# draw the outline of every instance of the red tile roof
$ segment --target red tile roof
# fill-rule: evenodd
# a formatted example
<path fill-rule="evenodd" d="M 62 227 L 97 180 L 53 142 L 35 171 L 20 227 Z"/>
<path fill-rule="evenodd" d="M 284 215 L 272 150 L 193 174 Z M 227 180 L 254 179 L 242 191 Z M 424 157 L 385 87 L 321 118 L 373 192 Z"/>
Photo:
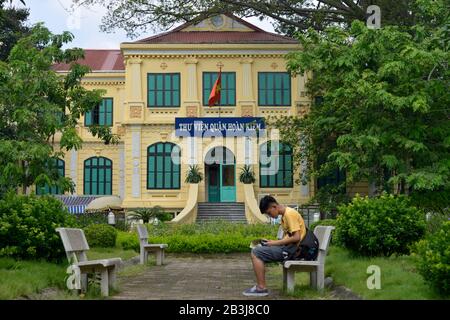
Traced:
<path fill-rule="evenodd" d="M 124 60 L 120 50 L 98 50 L 86 49 L 85 52 L 85 58 L 78 61 L 77 62 L 82 65 L 86 65 L 90 67 L 92 71 L 125 71 Z M 58 64 L 53 66 L 54 71 L 68 71 L 70 66 L 67 64 Z"/>
<path fill-rule="evenodd" d="M 248 22 L 232 14 L 225 13 L 226 16 L 246 26 L 252 30 L 248 32 L 232 31 L 180 31 L 194 24 L 194 21 L 187 22 L 170 31 L 133 42 L 139 44 L 179 43 L 194 44 L 217 44 L 221 43 L 230 44 L 240 44 L 245 43 L 256 44 L 260 43 L 265 44 L 297 44 L 298 41 L 289 37 L 267 32 Z"/>
<path fill-rule="evenodd" d="M 134 42 L 138 44 L 182 43 L 187 44 L 217 44 L 221 43 L 226 44 L 259 44 L 257 43 L 266 44 L 295 44 L 299 42 L 292 38 L 262 31 L 246 32 L 224 31 L 190 31 L 186 32 L 178 31 L 171 31 Z"/>

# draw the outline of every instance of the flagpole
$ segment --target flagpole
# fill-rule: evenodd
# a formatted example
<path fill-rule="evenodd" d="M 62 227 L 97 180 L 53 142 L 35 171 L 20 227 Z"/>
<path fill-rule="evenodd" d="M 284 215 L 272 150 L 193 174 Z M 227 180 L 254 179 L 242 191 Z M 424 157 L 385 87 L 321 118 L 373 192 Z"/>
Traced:
<path fill-rule="evenodd" d="M 219 118 L 221 118 L 221 111 L 220 98 L 218 102 L 219 104 Z M 221 65 L 220 68 L 219 74 L 221 74 Z M 222 91 L 222 88 L 219 89 Z"/>

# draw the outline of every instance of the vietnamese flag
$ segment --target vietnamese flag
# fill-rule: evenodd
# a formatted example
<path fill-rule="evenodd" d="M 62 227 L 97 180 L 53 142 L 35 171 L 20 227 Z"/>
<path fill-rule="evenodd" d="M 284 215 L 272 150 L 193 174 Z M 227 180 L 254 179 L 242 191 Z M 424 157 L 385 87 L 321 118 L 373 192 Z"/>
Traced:
<path fill-rule="evenodd" d="M 220 69 L 218 77 L 211 91 L 209 98 L 208 103 L 210 107 L 217 103 L 218 102 L 220 102 L 221 94 L 221 69 Z"/>

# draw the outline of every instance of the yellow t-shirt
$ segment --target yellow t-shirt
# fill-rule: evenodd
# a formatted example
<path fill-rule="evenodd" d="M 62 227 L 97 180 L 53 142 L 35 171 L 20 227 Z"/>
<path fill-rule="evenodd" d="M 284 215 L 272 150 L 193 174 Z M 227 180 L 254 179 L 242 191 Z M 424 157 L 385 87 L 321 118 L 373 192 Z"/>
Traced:
<path fill-rule="evenodd" d="M 284 234 L 283 239 L 287 238 L 291 234 L 296 231 L 300 231 L 300 236 L 301 240 L 300 241 L 305 237 L 306 233 L 306 229 L 304 221 L 300 213 L 295 210 L 295 209 L 288 207 L 286 207 L 286 209 L 285 213 L 282 217 L 281 222 L 281 226 L 284 232 Z"/>

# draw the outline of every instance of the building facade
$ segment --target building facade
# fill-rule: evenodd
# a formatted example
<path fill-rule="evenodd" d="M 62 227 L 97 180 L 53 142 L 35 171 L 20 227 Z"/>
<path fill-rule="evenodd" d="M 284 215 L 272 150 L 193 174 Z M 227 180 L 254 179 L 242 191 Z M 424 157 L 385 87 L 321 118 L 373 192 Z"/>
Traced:
<path fill-rule="evenodd" d="M 309 108 L 311 101 L 306 95 L 305 76 L 292 77 L 287 73 L 285 55 L 301 48 L 295 39 L 267 32 L 232 15 L 220 15 L 196 24 L 187 23 L 171 31 L 134 42 L 122 43 L 119 50 L 86 50 L 84 63 L 92 69 L 82 82 L 87 89 L 102 89 L 106 91 L 102 104 L 80 120 L 79 133 L 84 142 L 82 150 L 68 152 L 60 164 L 61 172 L 75 182 L 77 195 L 119 195 L 123 200 L 123 205 L 128 208 L 161 206 L 170 212 L 182 212 L 190 198 L 190 185 L 184 181 L 190 164 L 197 164 L 204 177 L 197 187 L 196 202 L 246 202 L 246 191 L 239 179 L 240 170 L 245 164 L 252 165 L 257 180 L 253 185 L 254 198 L 258 200 L 262 195 L 271 194 L 285 204 L 299 204 L 307 202 L 314 193 L 315 184 L 299 185 L 294 182 L 301 168 L 293 168 L 291 148 L 278 142 L 280 138 L 275 130 L 265 130 L 261 117 L 276 116 L 303 115 Z M 106 125 L 121 137 L 119 145 L 106 145 L 89 134 L 88 127 L 93 124 Z M 208 107 L 208 99 L 218 75 L 221 69 L 221 99 L 218 105 Z M 56 69 L 64 75 L 68 66 L 60 65 Z M 236 128 L 244 128 L 245 133 L 237 134 Z"/>

